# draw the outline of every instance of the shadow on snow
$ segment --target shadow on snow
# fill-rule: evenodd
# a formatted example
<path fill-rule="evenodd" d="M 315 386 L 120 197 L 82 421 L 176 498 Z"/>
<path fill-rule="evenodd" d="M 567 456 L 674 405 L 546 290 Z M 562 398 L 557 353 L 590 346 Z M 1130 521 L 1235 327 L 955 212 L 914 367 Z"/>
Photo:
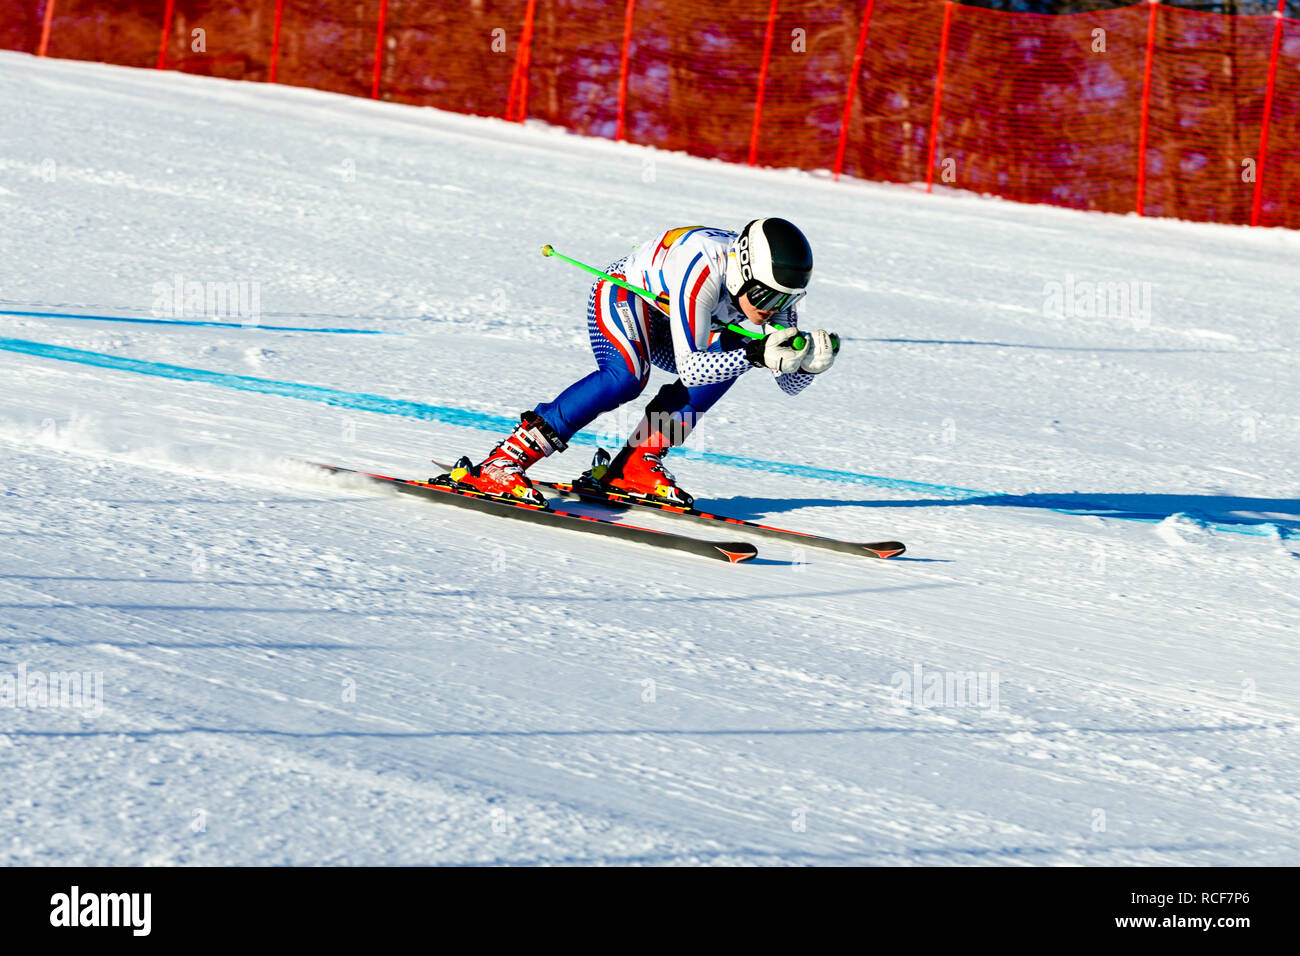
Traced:
<path fill-rule="evenodd" d="M 1275 526 L 1284 538 L 1300 533 L 1300 498 L 1260 498 L 1187 494 L 1107 493 L 1075 493 L 1065 494 L 997 494 L 950 498 L 851 499 L 827 498 L 759 498 L 743 496 L 700 502 L 697 507 L 715 507 L 735 517 L 753 520 L 775 513 L 792 511 L 807 507 L 855 506 L 860 507 L 897 508 L 973 506 L 1039 509 L 1066 513 L 1133 520 L 1160 521 L 1174 515 L 1184 515 L 1192 519 L 1239 526 Z"/>

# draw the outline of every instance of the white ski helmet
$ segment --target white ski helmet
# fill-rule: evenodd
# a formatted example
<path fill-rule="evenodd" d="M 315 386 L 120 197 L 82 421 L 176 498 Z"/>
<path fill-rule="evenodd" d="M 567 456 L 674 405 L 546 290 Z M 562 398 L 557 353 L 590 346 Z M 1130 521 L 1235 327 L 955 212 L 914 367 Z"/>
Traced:
<path fill-rule="evenodd" d="M 764 218 L 749 222 L 740 232 L 729 248 L 726 272 L 726 286 L 734 301 L 748 293 L 750 303 L 759 311 L 783 311 L 789 309 L 804 296 L 813 268 L 812 252 L 806 237 L 793 223 L 781 218 Z"/>

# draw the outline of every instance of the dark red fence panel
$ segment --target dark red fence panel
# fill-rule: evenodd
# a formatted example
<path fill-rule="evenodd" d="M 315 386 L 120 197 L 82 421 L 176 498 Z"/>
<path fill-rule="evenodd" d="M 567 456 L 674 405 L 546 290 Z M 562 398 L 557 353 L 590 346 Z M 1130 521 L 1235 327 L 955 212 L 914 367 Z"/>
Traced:
<path fill-rule="evenodd" d="M 1279 51 L 1276 86 L 1268 134 L 1267 153 L 1262 171 L 1260 225 L 1283 226 L 1300 229 L 1300 155 L 1296 155 L 1300 145 L 1300 20 L 1284 20 Z"/>
<path fill-rule="evenodd" d="M 858 38 L 860 5 L 852 3 L 827 4 L 821 0 L 780 0 L 774 25 L 772 50 L 754 157 L 759 165 L 831 169 L 835 154 L 842 117 L 846 80 Z"/>
<path fill-rule="evenodd" d="M 0 0 L 0 49 L 13 50 L 35 54 L 39 49 L 43 20 L 48 0 L 33 3 L 28 0 Z"/>
<path fill-rule="evenodd" d="M 747 161 L 770 0 L 713 0 L 706 4 L 667 0 L 638 0 L 631 49 L 625 138 L 631 142 L 737 162 Z"/>
<path fill-rule="evenodd" d="M 864 52 L 848 128 L 844 173 L 862 178 L 896 182 L 921 182 L 925 181 L 929 129 L 934 93 L 943 5 L 932 0 L 877 0 L 872 15 L 869 38 Z"/>
<path fill-rule="evenodd" d="M 516 58 L 526 0 L 482 0 L 448 3 L 425 0 L 389 0 L 385 29 L 384 62 L 381 75 L 380 98 L 389 100 L 487 116 L 503 116 Z"/>
<path fill-rule="evenodd" d="M 161 39 L 166 0 L 53 0 L 54 5 L 47 51 L 48 56 L 68 59 L 89 60 L 135 67 L 155 67 Z"/>
<path fill-rule="evenodd" d="M 936 143 L 935 182 L 1022 201 L 1041 202 L 1118 213 L 1134 212 L 1142 86 L 1148 11 L 1146 5 L 1091 13 L 1060 16 L 1014 15 L 954 5 L 948 48 L 942 111 Z"/>
<path fill-rule="evenodd" d="M 617 131 L 618 89 L 626 7 L 624 0 L 549 0 L 537 6 L 529 65 L 527 117 L 540 119 L 583 134 L 614 138 Z"/>
<path fill-rule="evenodd" d="M 284 0 L 276 82 L 359 96 L 369 96 L 372 82 L 379 0 Z"/>
<path fill-rule="evenodd" d="M 0 0 L 0 49 L 297 85 L 520 121 L 529 117 L 579 132 L 742 163 L 843 172 L 860 178 L 972 190 L 1021 201 L 1205 221 L 1300 227 L 1300 22 L 1269 16 L 1228 16 L 1143 3 L 1124 8 L 1059 16 L 999 12 L 931 0 L 537 0 Z"/>
<path fill-rule="evenodd" d="M 165 68 L 200 74 L 263 82 L 268 79 L 276 1 L 272 0 L 174 0 L 174 8 L 165 43 L 163 64 Z"/>
<path fill-rule="evenodd" d="M 1145 214 L 1234 223 L 1249 222 L 1253 191 L 1274 19 L 1270 17 L 1240 16 L 1229 17 L 1162 7 L 1153 68 Z"/>

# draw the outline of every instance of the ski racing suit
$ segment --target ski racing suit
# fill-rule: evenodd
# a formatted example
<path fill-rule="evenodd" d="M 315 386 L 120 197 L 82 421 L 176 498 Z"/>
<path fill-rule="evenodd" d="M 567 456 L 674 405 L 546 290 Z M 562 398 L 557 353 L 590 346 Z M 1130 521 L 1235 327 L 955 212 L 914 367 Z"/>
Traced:
<path fill-rule="evenodd" d="M 661 389 L 648 409 L 674 422 L 678 445 L 700 417 L 752 366 L 743 348 L 747 339 L 725 327 L 745 319 L 727 291 L 724 280 L 729 246 L 738 234 L 727 230 L 696 226 L 670 229 L 609 266 L 606 272 L 656 294 L 658 306 L 602 278 L 593 285 L 588 302 L 588 331 L 598 369 L 564 390 L 555 400 L 537 405 L 535 410 L 565 442 L 597 417 L 637 397 L 645 388 L 652 365 L 679 377 Z M 789 374 L 772 373 L 781 389 L 789 395 L 799 394 L 814 378 L 811 374 L 798 372 Z M 771 320 L 785 326 L 797 326 L 797 314 L 791 310 L 775 314 Z"/>

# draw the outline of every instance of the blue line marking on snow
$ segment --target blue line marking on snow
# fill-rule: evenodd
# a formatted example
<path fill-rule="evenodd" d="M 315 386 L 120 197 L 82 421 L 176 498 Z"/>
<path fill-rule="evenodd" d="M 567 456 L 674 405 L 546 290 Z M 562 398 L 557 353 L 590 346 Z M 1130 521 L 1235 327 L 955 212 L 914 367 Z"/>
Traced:
<path fill-rule="evenodd" d="M 441 406 L 297 383 L 280 381 L 166 364 L 18 339 L 0 338 L 0 350 L 134 373 L 298 399 L 357 410 L 394 415 L 501 433 L 514 427 L 518 419 L 448 406 Z M 682 449 L 685 458 L 738 468 L 900 491 L 929 493 L 946 500 L 939 502 L 892 502 L 898 506 L 960 505 L 1035 508 L 1061 513 L 1157 523 L 1171 516 L 1165 512 L 1146 513 L 1098 501 L 1092 502 L 1059 495 L 1018 495 L 996 494 L 972 489 L 704 451 Z M 1218 530 L 1251 535 L 1289 538 L 1300 532 L 1300 520 L 1190 516 L 1193 521 Z M 584 431 L 573 438 L 581 444 L 596 445 L 599 437 Z"/>
<path fill-rule="evenodd" d="M 250 330 L 371 335 L 401 335 L 402 332 L 345 328 L 326 328 L 266 325 L 259 322 L 227 322 L 212 320 L 189 320 L 111 316 L 88 314 L 43 312 L 14 310 L 0 310 L 0 315 L 8 316 L 65 319 L 176 326 L 236 328 Z"/>
<path fill-rule="evenodd" d="M 172 365 L 18 339 L 0 338 L 0 350 L 171 379 L 204 383 L 246 391 L 277 395 L 359 410 L 390 414 L 490 430 L 511 429 L 518 419 L 490 415 L 452 407 L 430 405 L 362 393 L 345 392 L 329 388 Z"/>

